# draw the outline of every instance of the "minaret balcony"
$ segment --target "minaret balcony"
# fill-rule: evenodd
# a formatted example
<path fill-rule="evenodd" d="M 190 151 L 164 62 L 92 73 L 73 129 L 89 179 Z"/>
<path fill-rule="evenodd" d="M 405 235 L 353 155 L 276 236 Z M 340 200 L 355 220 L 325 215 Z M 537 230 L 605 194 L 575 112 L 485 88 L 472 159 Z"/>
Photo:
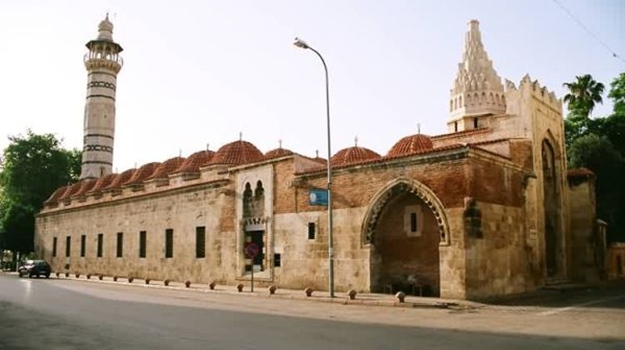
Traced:
<path fill-rule="evenodd" d="M 123 60 L 120 56 L 99 57 L 95 57 L 89 54 L 85 54 L 84 59 L 85 67 L 89 70 L 96 68 L 107 68 L 113 70 L 116 74 L 120 71 L 123 65 Z"/>

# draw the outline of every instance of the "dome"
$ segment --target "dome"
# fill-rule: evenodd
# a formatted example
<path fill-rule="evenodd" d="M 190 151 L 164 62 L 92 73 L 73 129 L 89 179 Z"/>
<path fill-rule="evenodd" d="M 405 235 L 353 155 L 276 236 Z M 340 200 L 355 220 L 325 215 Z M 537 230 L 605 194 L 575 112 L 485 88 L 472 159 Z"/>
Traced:
<path fill-rule="evenodd" d="M 58 201 L 70 187 L 71 186 L 63 186 L 54 191 L 53 194 L 43 203 L 46 204 L 57 203 Z"/>
<path fill-rule="evenodd" d="M 95 192 L 100 191 L 104 188 L 110 185 L 111 183 L 118 175 L 113 173 L 114 174 L 109 174 L 96 180 L 96 181 L 93 187 L 86 193 L 91 193 Z"/>
<path fill-rule="evenodd" d="M 59 201 L 67 199 L 74 195 L 79 190 L 81 186 L 81 182 L 77 182 L 77 183 L 71 185 L 58 199 Z"/>
<path fill-rule="evenodd" d="M 386 157 L 396 157 L 419 153 L 429 150 L 433 149 L 433 145 L 432 141 L 430 137 L 422 134 L 417 134 L 402 138 L 391 148 Z"/>
<path fill-rule="evenodd" d="M 181 163 L 179 167 L 171 172 L 172 174 L 181 173 L 198 172 L 199 168 L 207 164 L 211 160 L 215 153 L 209 150 L 202 150 L 194 153 L 187 158 Z"/>
<path fill-rule="evenodd" d="M 290 150 L 280 147 L 275 149 L 274 149 L 265 153 L 264 158 L 265 159 L 273 159 L 291 155 L 294 153 Z"/>
<path fill-rule="evenodd" d="M 89 191 L 93 188 L 97 181 L 97 179 L 88 179 L 86 180 L 85 180 L 80 183 L 81 185 L 79 189 L 72 195 L 75 196 L 79 196 L 83 195 Z"/>
<path fill-rule="evenodd" d="M 221 147 L 215 154 L 209 164 L 214 164 L 237 165 L 255 162 L 263 160 L 263 154 L 258 148 L 251 143 L 243 140 L 239 140 L 227 144 Z"/>
<path fill-rule="evenodd" d="M 98 29 L 99 33 L 98 36 L 98 40 L 102 40 L 113 41 L 112 35 L 113 29 L 114 27 L 107 14 L 104 20 L 102 20 L 99 24 Z"/>
<path fill-rule="evenodd" d="M 567 171 L 567 177 L 570 178 L 590 178 L 595 176 L 595 174 L 590 170 L 586 168 L 582 167 L 580 168 L 574 168 Z"/>
<path fill-rule="evenodd" d="M 148 179 L 152 179 L 167 178 L 169 174 L 179 168 L 184 162 L 186 158 L 178 157 L 169 159 L 162 163 L 155 169 L 153 173 Z"/>
<path fill-rule="evenodd" d="M 339 166 L 358 163 L 369 161 L 382 158 L 379 154 L 369 149 L 362 147 L 357 146 L 353 146 L 341 150 L 334 155 L 331 159 L 331 164 L 334 166 Z"/>
<path fill-rule="evenodd" d="M 132 175 L 126 182 L 122 183 L 122 186 L 125 186 L 140 183 L 147 179 L 154 173 L 156 169 L 161 163 L 157 162 L 153 162 L 142 165 L 139 169 L 135 171 Z"/>
<path fill-rule="evenodd" d="M 124 183 L 130 179 L 135 171 L 135 169 L 129 169 L 114 177 L 108 186 L 101 188 L 104 190 L 109 190 L 117 188 L 120 188 Z"/>

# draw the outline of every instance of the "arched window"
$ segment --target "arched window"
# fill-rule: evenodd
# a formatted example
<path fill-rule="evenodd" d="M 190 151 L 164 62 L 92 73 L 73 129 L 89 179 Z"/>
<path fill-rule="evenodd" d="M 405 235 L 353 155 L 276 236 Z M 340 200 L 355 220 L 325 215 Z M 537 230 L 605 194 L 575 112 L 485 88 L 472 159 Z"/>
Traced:
<path fill-rule="evenodd" d="M 246 217 L 251 217 L 252 207 L 252 203 L 253 191 L 252 191 L 250 183 L 249 182 L 245 184 L 245 189 L 243 192 L 243 216 Z"/>

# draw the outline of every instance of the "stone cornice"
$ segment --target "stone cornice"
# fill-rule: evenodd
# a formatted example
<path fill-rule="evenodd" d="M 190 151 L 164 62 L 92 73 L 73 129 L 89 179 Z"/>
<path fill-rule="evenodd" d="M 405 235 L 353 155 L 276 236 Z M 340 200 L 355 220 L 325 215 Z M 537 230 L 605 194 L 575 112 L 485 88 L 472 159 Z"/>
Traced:
<path fill-rule="evenodd" d="M 87 203 L 83 201 L 77 205 L 69 207 L 57 207 L 48 209 L 44 209 L 35 216 L 42 217 L 54 215 L 60 212 L 64 213 L 89 209 L 99 208 L 131 202 L 148 198 L 158 198 L 174 194 L 178 194 L 197 191 L 199 190 L 213 188 L 219 188 L 226 185 L 231 181 L 228 179 L 221 179 L 208 182 L 199 183 L 182 187 L 174 187 L 152 192 L 146 192 L 134 195 L 126 196 L 117 196 L 113 198 L 105 199 Z"/>

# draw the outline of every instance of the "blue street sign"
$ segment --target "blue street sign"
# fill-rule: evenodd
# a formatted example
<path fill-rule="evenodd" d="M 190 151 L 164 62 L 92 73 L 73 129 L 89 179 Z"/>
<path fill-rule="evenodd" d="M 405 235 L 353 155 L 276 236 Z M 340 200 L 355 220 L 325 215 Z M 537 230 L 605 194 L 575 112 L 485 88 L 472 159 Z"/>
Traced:
<path fill-rule="evenodd" d="M 328 204 L 328 193 L 326 189 L 314 188 L 309 190 L 309 205 L 318 206 L 327 206 Z"/>

